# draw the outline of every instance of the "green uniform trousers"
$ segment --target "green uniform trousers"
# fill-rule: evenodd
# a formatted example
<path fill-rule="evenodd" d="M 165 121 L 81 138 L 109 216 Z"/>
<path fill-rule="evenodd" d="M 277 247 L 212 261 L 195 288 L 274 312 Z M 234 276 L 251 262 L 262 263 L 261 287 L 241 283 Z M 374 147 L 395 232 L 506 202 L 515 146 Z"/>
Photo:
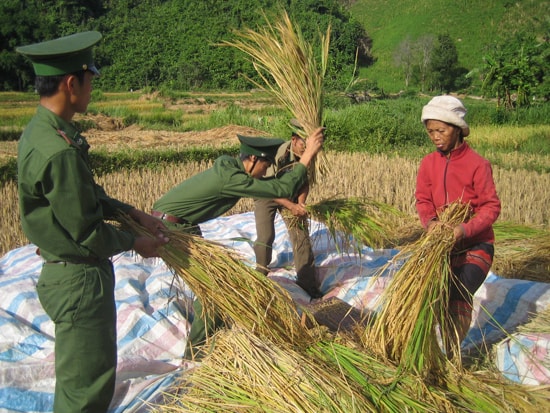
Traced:
<path fill-rule="evenodd" d="M 297 278 L 296 283 L 314 298 L 322 297 L 322 293 L 319 290 L 319 283 L 316 276 L 316 269 L 314 263 L 314 256 L 309 235 L 309 227 L 307 218 L 299 219 L 290 219 L 283 216 L 289 235 L 293 250 L 294 264 L 296 270 Z M 254 244 L 254 249 L 256 258 L 257 270 L 265 274 L 268 272 L 267 267 L 272 262 L 272 248 L 275 237 L 275 231 L 274 222 L 276 213 L 282 207 L 271 199 L 254 199 L 255 207 L 254 211 L 255 217 L 257 236 L 256 240 Z"/>
<path fill-rule="evenodd" d="M 37 284 L 37 292 L 42 306 L 55 324 L 55 364 L 56 380 L 54 406 L 54 413 L 99 413 L 106 412 L 114 393 L 117 358 L 116 327 L 116 310 L 114 296 L 114 273 L 111 261 L 105 260 L 96 265 L 61 263 L 45 263 Z"/>
<path fill-rule="evenodd" d="M 224 326 L 223 320 L 215 313 L 211 317 L 206 314 L 203 314 L 203 307 L 201 301 L 196 298 L 193 304 L 194 312 L 194 316 L 188 338 L 184 358 L 191 360 L 194 359 L 201 359 L 205 354 L 204 346 L 207 340 L 207 336 L 213 334 L 218 329 Z"/>

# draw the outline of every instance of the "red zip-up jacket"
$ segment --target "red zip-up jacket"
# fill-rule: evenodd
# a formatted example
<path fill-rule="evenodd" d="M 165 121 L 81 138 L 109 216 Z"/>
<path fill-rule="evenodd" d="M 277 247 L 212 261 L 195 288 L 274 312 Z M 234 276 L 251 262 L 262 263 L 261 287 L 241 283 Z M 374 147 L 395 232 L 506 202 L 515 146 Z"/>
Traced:
<path fill-rule="evenodd" d="M 490 162 L 479 155 L 465 142 L 460 146 L 451 152 L 449 157 L 438 151 L 432 153 L 424 157 L 419 168 L 415 194 L 416 206 L 422 225 L 426 228 L 431 220 L 437 218 L 437 213 L 444 209 L 447 205 L 460 199 L 465 203 L 470 202 L 472 213 L 471 218 L 463 224 L 464 236 L 460 246 L 467 247 L 483 242 L 494 243 L 494 234 L 492 226 L 500 214 L 501 204 L 496 191 Z"/>

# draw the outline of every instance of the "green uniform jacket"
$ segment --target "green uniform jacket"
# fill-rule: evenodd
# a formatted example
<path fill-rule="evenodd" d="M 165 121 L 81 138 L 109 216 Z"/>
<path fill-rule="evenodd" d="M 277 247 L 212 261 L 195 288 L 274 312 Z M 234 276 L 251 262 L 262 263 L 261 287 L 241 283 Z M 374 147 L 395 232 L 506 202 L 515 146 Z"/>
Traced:
<path fill-rule="evenodd" d="M 113 217 L 117 210 L 128 211 L 133 207 L 108 197 L 102 188 L 95 183 L 88 159 L 89 145 L 73 126 L 42 106 L 39 106 L 35 115 L 24 131 L 18 145 L 18 187 L 21 219 L 23 230 L 29 240 L 40 248 L 41 257 L 48 261 L 61 260 L 71 261 L 80 257 L 93 258 L 107 258 L 118 253 L 133 248 L 134 237 L 129 233 L 121 231 L 103 220 Z"/>
<path fill-rule="evenodd" d="M 225 155 L 216 159 L 212 167 L 184 181 L 170 190 L 154 204 L 153 209 L 168 214 L 187 220 L 190 224 L 195 225 L 222 215 L 234 206 L 242 197 L 259 198 L 290 198 L 307 180 L 307 170 L 304 165 L 298 164 L 288 173 L 279 179 L 260 180 L 252 177 L 245 171 L 242 160 Z"/>

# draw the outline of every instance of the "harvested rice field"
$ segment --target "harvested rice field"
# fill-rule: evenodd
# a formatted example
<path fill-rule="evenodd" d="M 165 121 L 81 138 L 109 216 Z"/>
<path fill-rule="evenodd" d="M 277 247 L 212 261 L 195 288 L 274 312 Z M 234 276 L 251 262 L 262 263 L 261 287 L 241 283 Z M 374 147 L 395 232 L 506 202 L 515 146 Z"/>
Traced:
<path fill-rule="evenodd" d="M 191 268 L 213 267 L 212 271 L 177 274 L 205 300 L 220 303 L 222 297 L 228 298 L 223 307 L 234 328 L 221 331 L 217 337 L 215 349 L 198 367 L 191 367 L 160 404 L 150 405 L 150 411 L 164 412 L 209 411 L 261 411 L 394 412 L 406 411 L 493 412 L 527 412 L 550 403 L 550 395 L 546 387 L 532 389 L 503 382 L 499 375 L 487 368 L 463 370 L 442 359 L 434 343 L 421 336 L 413 345 L 399 342 L 385 343 L 386 327 L 406 333 L 403 323 L 378 325 L 369 330 L 369 320 L 363 319 L 335 336 L 333 331 L 341 327 L 339 321 L 331 320 L 332 331 L 317 325 L 320 315 L 297 319 L 292 316 L 294 306 L 284 290 L 267 284 L 237 262 L 223 259 L 226 254 L 208 243 L 188 252 L 193 259 L 204 259 L 203 252 L 212 247 L 211 259 Z M 493 265 L 500 275 L 526 273 L 526 279 L 548 282 L 550 265 L 548 257 L 548 210 L 539 206 L 550 203 L 550 175 L 494 168 L 497 189 L 504 206 L 496 235 L 503 240 Z M 312 189 L 309 201 L 312 205 L 327 199 L 365 197 L 391 205 L 404 213 L 407 218 L 396 224 L 405 242 L 413 242 L 421 232 L 415 217 L 413 192 L 418 161 L 409 158 L 384 155 L 329 153 L 327 159 L 331 169 Z M 94 117 L 97 127 L 85 132 L 93 151 L 171 148 L 178 149 L 203 147 L 232 148 L 236 145 L 236 134 L 263 134 L 252 128 L 232 125 L 200 132 L 152 131 L 123 126 L 115 120 Z M 192 162 L 159 167 L 120 171 L 99 176 L 98 181 L 111 195 L 148 211 L 155 200 L 174 185 L 208 167 L 211 162 Z M 1 254 L 28 243 L 20 230 L 15 182 L 2 186 Z M 255 290 L 257 301 L 252 306 L 238 307 L 239 301 L 218 291 Z M 408 323 L 422 332 L 427 324 L 422 307 Z M 397 292 L 388 308 L 398 313 L 411 315 L 410 309 L 399 307 L 399 297 L 404 297 L 403 292 Z M 252 200 L 241 200 L 228 215 L 251 211 Z M 200 291 L 200 282 L 211 282 L 198 276 L 213 277 L 221 286 L 212 290 Z M 15 156 L 15 144 L 7 143 L 2 150 L 7 156 Z M 416 369 L 427 370 L 426 377 L 411 373 Z M 177 268 L 178 262 L 170 262 L 170 256 L 164 256 L 165 261 Z M 397 357 L 386 354 L 396 349 L 402 352 Z M 265 312 L 247 312 L 252 308 L 265 308 Z M 216 268 L 228 268 L 222 274 L 216 274 Z M 255 318 L 259 314 L 270 314 L 269 318 Z"/>

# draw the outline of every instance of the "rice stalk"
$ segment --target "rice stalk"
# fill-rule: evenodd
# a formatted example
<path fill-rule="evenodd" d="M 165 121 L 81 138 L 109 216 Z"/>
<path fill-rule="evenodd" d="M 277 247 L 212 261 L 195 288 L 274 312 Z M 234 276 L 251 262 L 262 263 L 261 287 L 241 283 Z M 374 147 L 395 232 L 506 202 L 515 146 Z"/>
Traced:
<path fill-rule="evenodd" d="M 519 226 L 523 229 L 516 235 L 512 233 L 508 233 L 508 238 L 496 231 L 495 254 L 492 270 L 496 273 L 504 277 L 522 279 L 543 282 L 550 282 L 550 231 L 531 230 L 527 227 Z"/>
<path fill-rule="evenodd" d="M 232 323 L 252 333 L 275 342 L 305 347 L 317 339 L 317 329 L 307 329 L 301 321 L 291 297 L 286 290 L 249 266 L 244 264 L 241 257 L 235 251 L 216 243 L 180 230 L 166 230 L 165 234 L 171 239 L 168 243 L 159 248 L 159 254 L 173 273 L 182 279 L 202 302 L 204 310 L 211 317 L 216 313 L 228 323 Z M 147 230 L 126 215 L 121 215 L 116 219 L 136 234 L 152 236 Z M 311 325 L 316 325 L 315 321 L 310 317 Z M 308 317 L 308 313 L 303 313 L 303 317 Z"/>
<path fill-rule="evenodd" d="M 404 213 L 402 216 L 395 216 L 394 226 L 390 229 L 389 236 L 390 238 L 388 243 L 384 245 L 384 248 L 400 247 L 418 241 L 424 233 L 424 229 L 421 224 L 418 216 L 412 216 Z"/>
<path fill-rule="evenodd" d="M 530 238 L 548 235 L 548 231 L 543 229 L 519 224 L 507 221 L 498 221 L 493 224 L 493 228 L 495 235 L 495 239 L 500 242 L 507 242 L 525 240 Z"/>
<path fill-rule="evenodd" d="M 493 226 L 495 237 L 495 254 L 492 267 L 492 271 L 502 277 L 542 282 L 550 282 L 550 232 L 544 229 L 505 221 L 503 222 L 497 221 Z M 409 215 L 395 218 L 395 224 L 393 233 L 389 233 L 389 242 L 384 245 L 385 248 L 392 247 L 400 247 L 418 240 L 424 231 L 417 218 Z"/>
<path fill-rule="evenodd" d="M 344 345 L 336 342 L 319 341 L 307 350 L 315 360 L 322 361 L 338 371 L 344 376 L 346 381 L 356 383 L 361 386 L 362 393 L 374 403 L 378 412 L 439 412 L 443 411 L 450 412 L 456 411 L 447 398 L 445 392 L 434 387 L 429 387 L 417 376 L 399 371 L 398 367 L 387 360 L 383 361 L 372 353 L 364 349 L 360 350 L 348 345 Z"/>
<path fill-rule="evenodd" d="M 545 411 L 550 404 L 550 386 L 528 386 L 515 384 L 504 380 L 498 372 L 484 371 L 470 372 L 457 370 L 451 368 L 447 378 L 446 386 L 455 406 L 458 406 L 469 412 L 481 412 L 500 413 L 504 412 L 517 413 L 530 413 L 536 411 Z"/>
<path fill-rule="evenodd" d="M 267 341 L 238 328 L 220 331 L 216 336 L 216 346 L 200 365 L 182 377 L 181 381 L 165 397 L 164 404 L 151 410 L 158 412 L 325 412 L 384 412 L 398 413 L 405 412 L 500 412 L 529 412 L 548 403 L 549 387 L 532 388 L 508 384 L 490 372 L 461 372 L 452 369 L 444 386 L 428 385 L 413 373 L 404 371 L 364 350 L 345 346 L 334 341 L 319 341 L 306 350 L 300 348 L 292 349 Z"/>
<path fill-rule="evenodd" d="M 392 280 L 380 298 L 380 308 L 370 328 L 366 329 L 362 337 L 363 345 L 383 357 L 395 362 L 407 371 L 411 370 L 431 382 L 436 382 L 445 376 L 446 358 L 441 349 L 438 338 L 438 327 L 441 334 L 445 348 L 454 347 L 455 352 L 459 345 L 454 342 L 448 323 L 448 291 L 451 274 L 449 254 L 454 246 L 453 226 L 465 221 L 469 210 L 468 204 L 456 202 L 451 204 L 440 214 L 439 219 L 443 224 L 437 226 L 415 243 L 405 247 L 394 257 L 394 261 L 404 260 L 403 265 L 394 275 Z M 392 263 L 388 263 L 381 272 L 391 267 Z"/>
<path fill-rule="evenodd" d="M 185 389 L 184 393 L 168 402 L 177 409 L 164 408 L 160 411 L 229 412 L 332 412 L 337 413 L 362 412 L 379 412 L 375 405 L 363 395 L 356 383 L 347 381 L 337 372 L 327 369 L 323 363 L 311 359 L 299 351 L 264 340 L 243 330 L 233 329 L 219 332 L 216 337 L 216 347 L 202 362 L 200 367 L 194 370 L 178 387 Z"/>
<path fill-rule="evenodd" d="M 546 334 L 550 334 L 550 306 L 544 310 L 534 315 L 528 323 L 521 325 L 517 327 L 517 331 L 521 333 L 532 334 L 530 333 Z"/>
<path fill-rule="evenodd" d="M 312 218 L 323 223 L 338 246 L 338 240 L 344 240 L 344 248 L 351 247 L 360 253 L 364 244 L 372 248 L 381 248 L 391 242 L 396 225 L 396 219 L 404 215 L 399 211 L 390 205 L 365 198 L 354 197 L 350 198 L 327 199 L 313 204 L 307 204 L 306 208 Z M 341 234 L 347 235 L 342 239 Z"/>
<path fill-rule="evenodd" d="M 305 39 L 299 26 L 291 21 L 286 11 L 283 11 L 280 20 L 272 24 L 264 14 L 265 24 L 257 31 L 250 29 L 235 32 L 237 39 L 233 41 L 223 41 L 221 45 L 233 47 L 247 54 L 261 79 L 261 83 L 247 77 L 250 82 L 273 97 L 297 119 L 304 130 L 295 130 L 304 137 L 309 136 L 314 130 L 323 124 L 323 89 L 324 79 L 327 67 L 331 29 L 329 25 L 325 35 L 320 35 L 320 57 L 316 57 L 312 47 Z M 319 152 L 310 169 L 310 183 L 314 184 L 317 179 L 317 175 L 321 176 L 328 171 L 328 164 L 324 152 Z"/>

